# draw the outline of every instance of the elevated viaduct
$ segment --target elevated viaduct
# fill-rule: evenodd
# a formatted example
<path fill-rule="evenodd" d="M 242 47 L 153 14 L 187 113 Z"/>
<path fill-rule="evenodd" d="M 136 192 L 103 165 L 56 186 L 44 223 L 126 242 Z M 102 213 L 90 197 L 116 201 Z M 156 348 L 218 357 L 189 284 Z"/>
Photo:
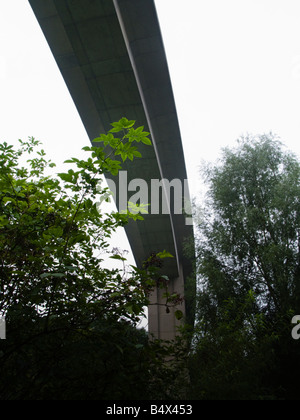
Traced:
<path fill-rule="evenodd" d="M 127 172 L 128 182 L 139 177 L 147 182 L 150 191 L 151 179 L 181 180 L 183 186 L 187 177 L 179 126 L 167 61 L 154 0 L 29 0 L 37 19 L 72 97 L 90 140 L 110 130 L 110 123 L 125 117 L 131 120 L 136 120 L 137 126 L 144 126 L 150 133 L 154 147 L 145 146 L 141 148 L 142 158 L 124 167 Z M 170 198 L 170 214 L 147 214 L 143 222 L 131 222 L 125 229 L 135 259 L 138 266 L 154 252 L 166 250 L 175 257 L 166 261 L 163 271 L 170 279 L 170 291 L 179 293 L 186 296 L 186 283 L 192 271 L 191 263 L 184 257 L 183 244 L 186 238 L 194 236 L 192 225 L 188 223 L 184 214 L 174 214 L 172 203 Z M 149 333 L 158 338 L 171 339 L 175 336 L 178 323 L 172 313 L 166 313 L 161 290 L 156 289 L 151 297 L 152 303 L 160 302 L 160 305 L 149 305 Z M 184 303 L 178 309 L 183 310 L 188 323 L 193 321 L 193 304 L 186 298 Z M 118 185 L 118 177 L 114 180 Z"/>

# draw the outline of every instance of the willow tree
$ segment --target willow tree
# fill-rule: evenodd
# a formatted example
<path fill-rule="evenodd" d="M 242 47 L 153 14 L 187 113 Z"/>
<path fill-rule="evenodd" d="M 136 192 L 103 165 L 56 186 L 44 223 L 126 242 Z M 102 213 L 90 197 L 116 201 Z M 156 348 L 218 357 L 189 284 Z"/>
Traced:
<path fill-rule="evenodd" d="M 268 135 L 242 137 L 234 149 L 224 149 L 221 161 L 215 166 L 207 167 L 204 174 L 208 185 L 207 203 L 198 211 L 197 270 L 199 282 L 197 317 L 197 327 L 194 339 L 194 353 L 192 359 L 192 374 L 196 398 L 288 398 L 297 395 L 297 370 L 299 366 L 300 346 L 291 337 L 291 318 L 300 311 L 300 166 L 296 156 L 286 151 L 276 136 Z"/>

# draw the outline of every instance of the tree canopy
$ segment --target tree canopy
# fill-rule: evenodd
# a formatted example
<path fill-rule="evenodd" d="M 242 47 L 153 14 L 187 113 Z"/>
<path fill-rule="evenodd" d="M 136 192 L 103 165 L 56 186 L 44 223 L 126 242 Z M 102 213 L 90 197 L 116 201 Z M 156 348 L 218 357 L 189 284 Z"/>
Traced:
<path fill-rule="evenodd" d="M 234 149 L 225 148 L 220 163 L 206 168 L 204 175 L 208 184 L 207 203 L 198 209 L 197 224 L 197 272 L 199 288 L 197 298 L 197 324 L 194 337 L 194 351 L 191 358 L 192 392 L 196 399 L 287 399 L 297 397 L 297 368 L 299 364 L 300 346 L 291 336 L 291 320 L 300 310 L 300 166 L 296 157 L 285 150 L 277 137 L 271 133 L 267 135 L 242 137 Z"/>
<path fill-rule="evenodd" d="M 7 324 L 7 340 L 0 340 L 0 398 L 8 400 L 27 399 L 103 400 L 114 399 L 298 399 L 298 372 L 300 353 L 298 335 L 291 332 L 300 309 L 300 165 L 296 156 L 286 150 L 274 134 L 242 137 L 234 148 L 226 148 L 218 164 L 205 167 L 204 174 L 208 187 L 207 199 L 196 211 L 196 273 L 198 281 L 195 327 L 183 331 L 172 344 L 149 339 L 145 330 L 136 328 L 154 287 L 167 284 L 163 271 L 163 260 L 171 255 L 166 250 L 150 255 L 142 268 L 127 267 L 125 257 L 116 251 L 110 256 L 124 264 L 123 269 L 106 267 L 102 258 L 108 249 L 112 232 L 132 219 L 139 223 L 143 218 L 139 211 L 105 213 L 101 204 L 110 194 L 101 181 L 104 173 L 118 174 L 124 160 L 142 157 L 137 144 L 152 145 L 143 127 L 134 128 L 134 121 L 123 119 L 113 124 L 111 131 L 96 138 L 97 145 L 84 148 L 89 157 L 85 159 L 70 158 L 67 162 L 75 168 L 57 176 L 47 175 L 48 168 L 54 166 L 37 140 L 20 141 L 19 150 L 5 143 L 0 144 L 0 315 L 5 316 Z M 174 303 L 166 290 L 166 308 Z M 186 343 L 192 343 L 189 352 Z"/>
<path fill-rule="evenodd" d="M 137 144 L 151 145 L 151 141 L 143 127 L 134 128 L 135 122 L 124 118 L 112 124 L 110 132 L 95 139 L 96 144 L 83 148 L 88 155 L 86 159 L 71 158 L 66 162 L 74 167 L 57 176 L 47 175 L 48 169 L 56 165 L 48 161 L 39 141 L 32 138 L 25 142 L 20 140 L 19 150 L 6 143 L 0 144 L 0 315 L 5 316 L 7 327 L 7 340 L 0 340 L 0 398 L 8 400 L 31 399 L 136 399 L 165 397 L 171 390 L 164 385 L 164 379 L 173 377 L 174 372 L 162 363 L 168 350 L 155 341 L 150 342 L 145 331 L 136 327 L 149 301 L 149 294 L 159 279 L 163 253 L 156 255 L 157 264 L 150 255 L 144 267 L 107 268 L 103 260 L 112 233 L 117 227 L 125 225 L 130 218 L 136 220 L 143 219 L 139 212 L 116 212 L 104 213 L 100 203 L 108 198 L 108 190 L 101 181 L 104 173 L 117 174 L 124 161 L 142 157 Z M 124 256 L 116 252 L 110 258 L 126 263 Z"/>

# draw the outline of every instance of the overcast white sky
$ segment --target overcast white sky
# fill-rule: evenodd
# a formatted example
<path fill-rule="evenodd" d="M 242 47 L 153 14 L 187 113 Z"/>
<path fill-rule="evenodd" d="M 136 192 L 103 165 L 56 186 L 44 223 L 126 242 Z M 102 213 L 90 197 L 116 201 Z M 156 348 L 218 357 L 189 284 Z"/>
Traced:
<path fill-rule="evenodd" d="M 197 188 L 194 178 L 201 159 L 213 160 L 219 153 L 222 146 L 231 145 L 244 132 L 261 133 L 271 131 L 279 134 L 285 144 L 300 156 L 300 0 L 185 0 L 155 0 L 160 21 L 171 74 L 192 192 Z M 14 142 L 18 139 L 32 135 L 42 140 L 48 152 L 55 161 L 62 161 L 80 150 L 89 140 L 58 69 L 27 0 L 0 0 L 0 141 Z"/>
<path fill-rule="evenodd" d="M 279 135 L 286 146 L 300 156 L 300 0 L 192 0 L 155 0 L 160 20 L 176 101 L 192 191 L 197 191 L 197 185 L 194 181 L 199 158 L 214 160 L 219 153 L 221 147 L 233 144 L 240 135 L 247 132 L 257 134 L 271 131 Z"/>
<path fill-rule="evenodd" d="M 184 0 L 155 0 L 160 21 L 173 85 L 192 195 L 197 194 L 199 184 L 197 170 L 202 159 L 213 161 L 219 154 L 222 146 L 232 145 L 241 134 L 248 132 L 255 134 L 272 131 L 279 135 L 288 148 L 300 155 L 300 0 Z M 0 140 L 16 144 L 18 138 L 26 139 L 30 135 L 43 141 L 45 149 L 54 161 L 60 163 L 71 156 L 78 156 L 82 146 L 89 144 L 87 135 L 55 62 L 27 0 L 0 0 Z"/>

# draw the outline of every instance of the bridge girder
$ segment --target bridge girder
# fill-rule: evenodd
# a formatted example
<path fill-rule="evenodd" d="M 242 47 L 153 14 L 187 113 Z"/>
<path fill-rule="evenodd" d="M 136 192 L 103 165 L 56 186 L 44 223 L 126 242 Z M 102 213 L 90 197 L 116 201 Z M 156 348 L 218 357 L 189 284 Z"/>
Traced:
<path fill-rule="evenodd" d="M 127 171 L 128 182 L 138 178 L 146 181 L 150 192 L 152 179 L 180 180 L 183 186 L 187 176 L 179 126 L 167 61 L 155 5 L 153 0 L 29 0 L 38 21 L 79 113 L 88 135 L 91 140 L 110 130 L 110 124 L 124 116 L 131 120 L 136 120 L 138 126 L 143 125 L 150 133 L 154 147 L 140 146 L 142 157 L 131 164 L 125 164 L 123 169 Z M 183 245 L 185 239 L 193 236 L 193 227 L 186 223 L 185 214 L 146 214 L 143 222 L 130 222 L 125 229 L 134 256 L 138 267 L 153 252 L 167 251 L 176 257 L 165 262 L 164 272 L 178 286 L 176 291 L 184 293 L 185 281 L 192 273 L 191 262 L 184 256 Z M 155 311 L 152 307 L 149 311 L 149 330 L 161 338 L 171 338 L 176 326 L 161 320 L 166 316 L 159 310 Z M 186 302 L 186 310 L 190 323 L 193 318 L 193 305 Z M 162 331 L 160 326 L 162 322 L 166 324 Z M 114 180 L 118 187 L 118 176 Z"/>

